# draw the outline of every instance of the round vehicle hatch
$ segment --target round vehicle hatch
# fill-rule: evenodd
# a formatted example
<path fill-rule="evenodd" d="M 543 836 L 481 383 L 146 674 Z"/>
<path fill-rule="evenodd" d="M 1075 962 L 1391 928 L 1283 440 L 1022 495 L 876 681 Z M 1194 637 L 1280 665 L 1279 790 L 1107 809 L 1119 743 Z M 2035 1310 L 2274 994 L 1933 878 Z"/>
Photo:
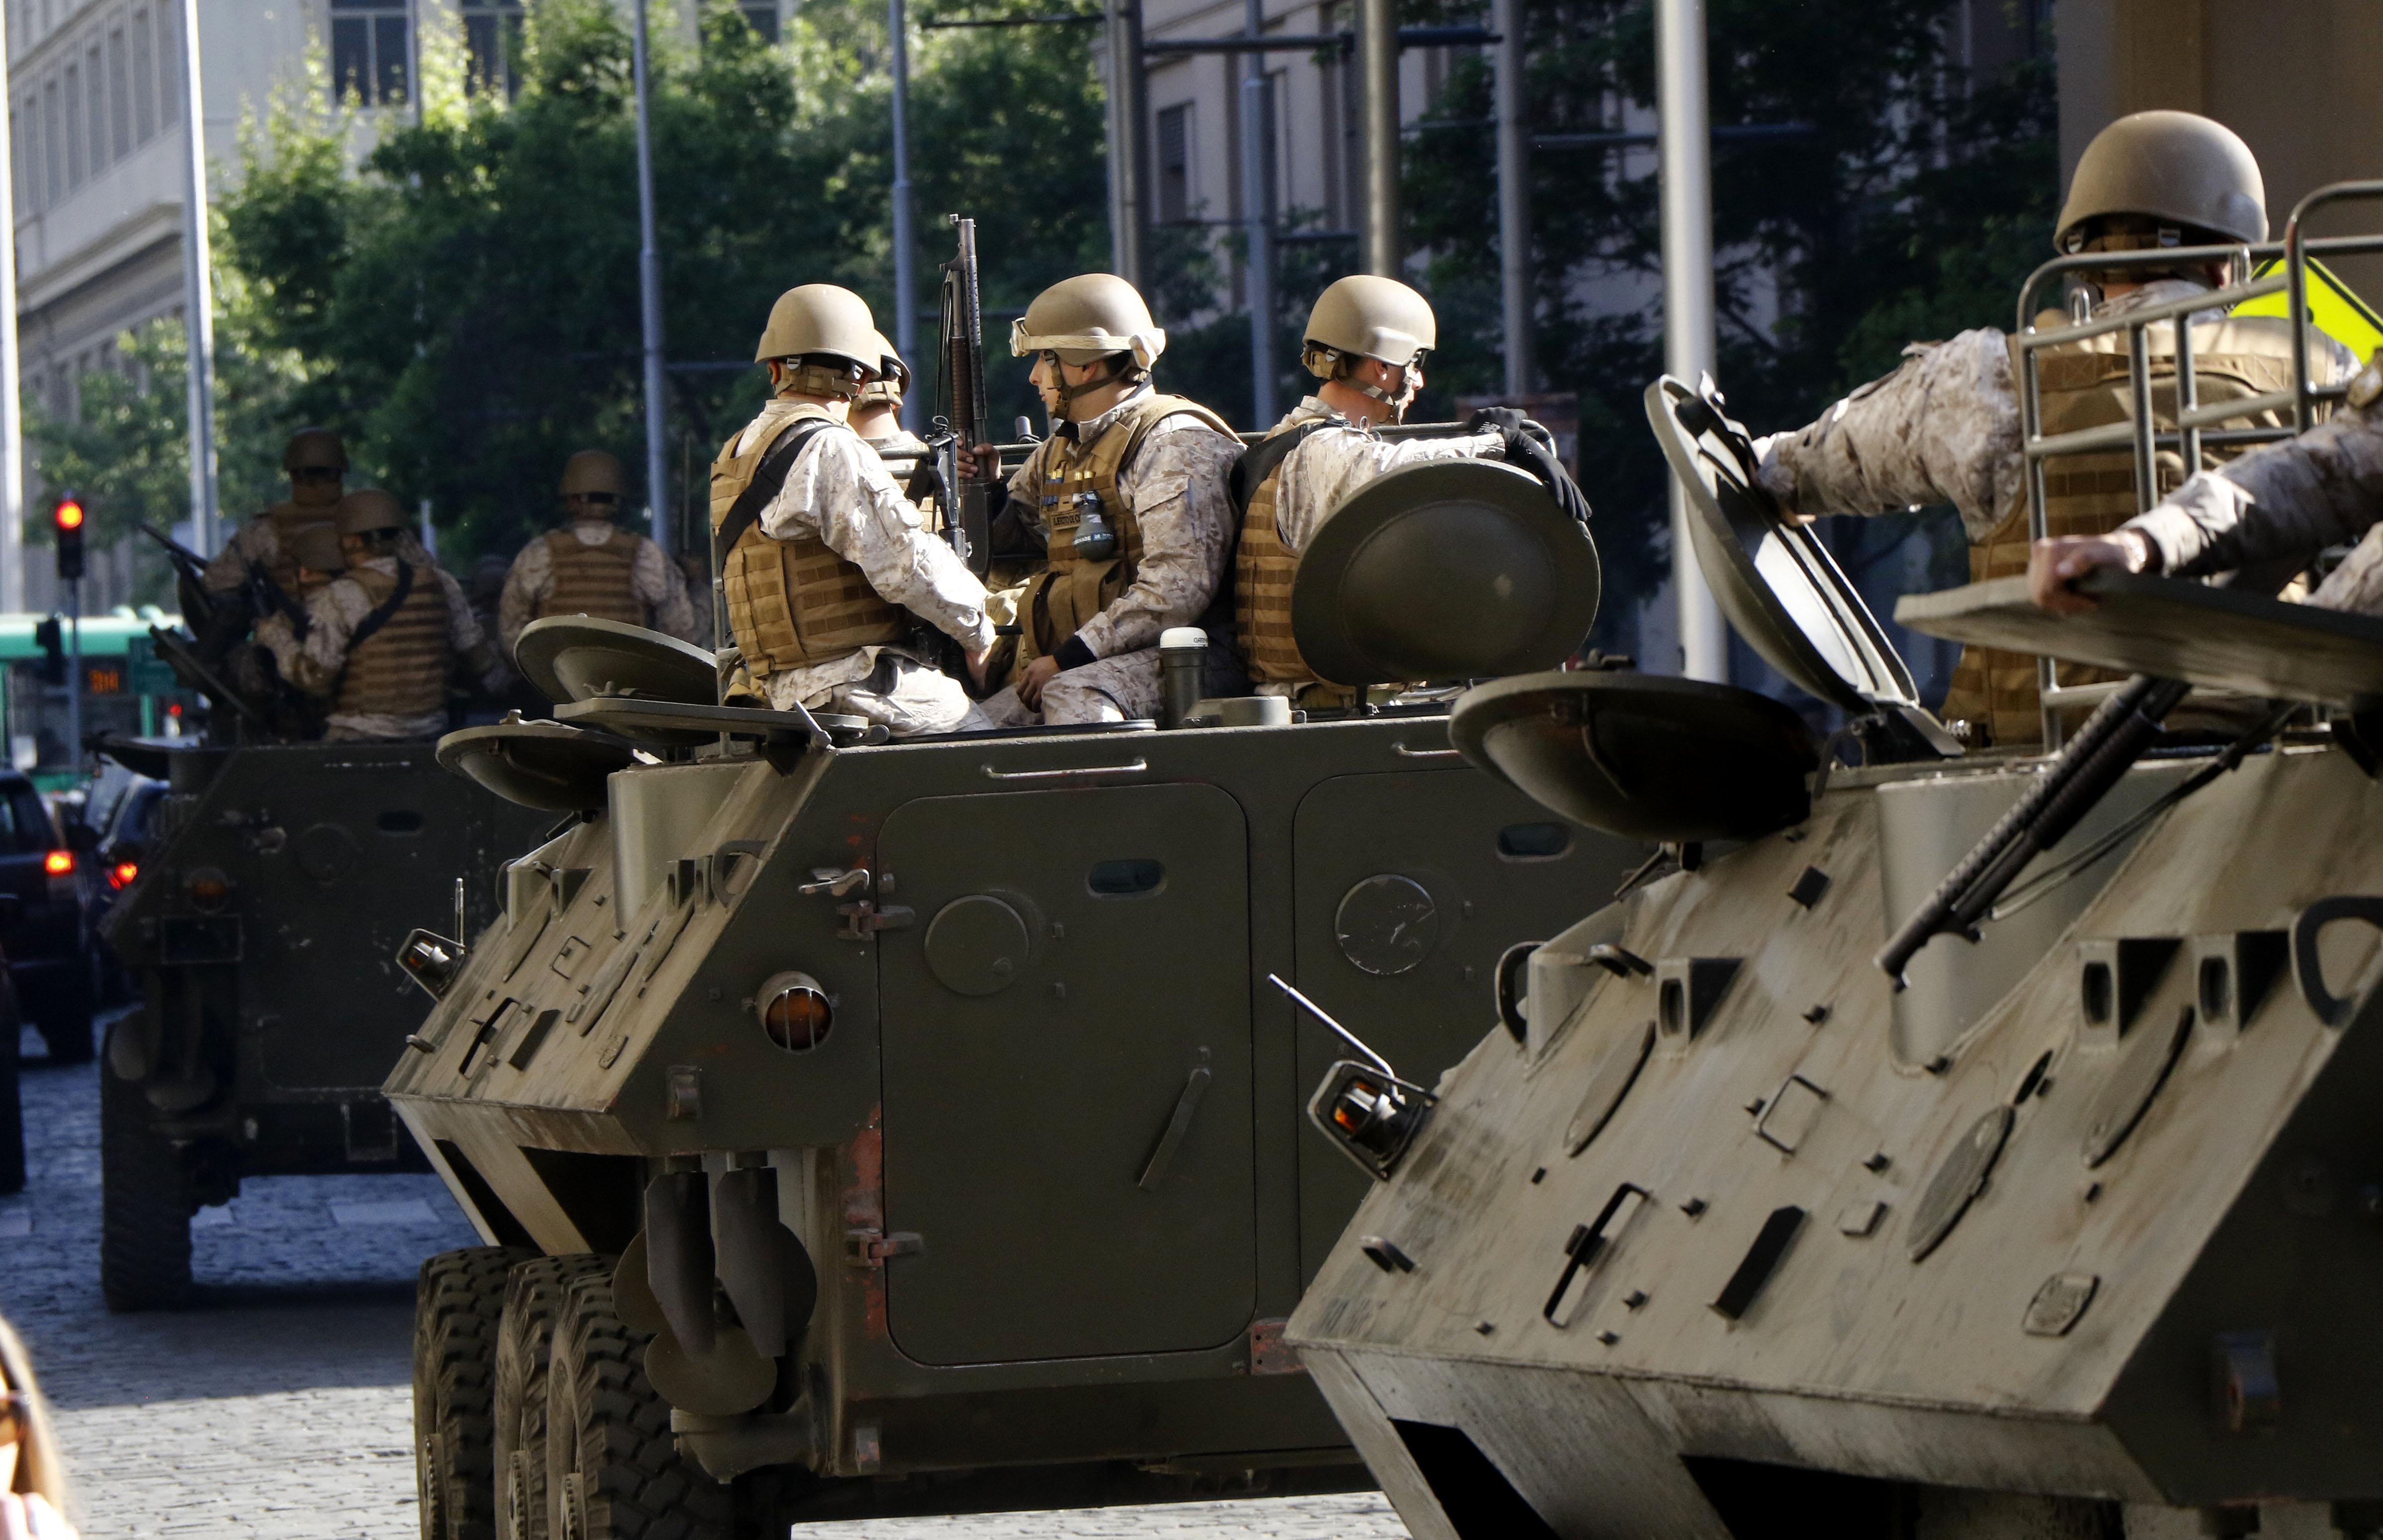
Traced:
<path fill-rule="evenodd" d="M 1381 977 L 1406 973 L 1421 964 L 1431 951 L 1438 931 L 1438 911 L 1430 893 L 1413 880 L 1393 874 L 1379 874 L 1360 881 L 1345 893 L 1335 915 L 1335 938 L 1347 959 L 1363 971 Z"/>
<path fill-rule="evenodd" d="M 1616 671 L 1554 671 L 1496 681 L 1461 695 L 1451 711 L 1449 738 L 1469 761 L 1575 822 L 1631 838 L 1667 842 L 1755 838 L 1805 820 L 1810 810 L 1806 776 L 1819 767 L 1811 733 L 1793 709 L 1751 691 L 1685 679 Z"/>
<path fill-rule="evenodd" d="M 1725 416 L 1723 400 L 1708 376 L 1697 390 L 1666 375 L 1645 392 L 1646 412 L 1677 480 L 1685 488 L 1690 540 L 1717 603 L 1733 628 L 1780 673 L 1818 698 L 1861 715 L 1885 705 L 1918 706 L 1915 683 L 1879 623 L 1811 529 L 1785 523 L 1773 499 L 1753 483 L 1755 458 L 1744 427 Z"/>
<path fill-rule="evenodd" d="M 1923 1260 L 1949 1235 L 1985 1184 L 2008 1138 L 2016 1115 L 2009 1105 L 1997 1105 L 1975 1122 L 1937 1167 L 1913 1214 L 1908 1243 L 1908 1255 L 1915 1263 Z"/>
<path fill-rule="evenodd" d="M 711 654 L 663 634 L 624 622 L 570 614 L 535 620 L 522 631 L 515 647 L 515 662 L 527 681 L 552 702 L 562 705 L 607 693 L 683 704 L 714 705 L 718 691 L 717 665 Z"/>
<path fill-rule="evenodd" d="M 1291 601 L 1292 627 L 1301 652 L 1319 677 L 1342 685 L 1483 678 L 1555 667 L 1580 647 L 1597 615 L 1601 582 L 1598 552 L 1587 528 L 1564 514 L 1544 486 L 1525 472 L 1494 462 L 1448 459 L 1406 466 L 1369 482 L 1334 509 L 1300 558 Z"/>
<path fill-rule="evenodd" d="M 508 801 L 536 809 L 562 813 L 601 807 L 606 804 L 606 777 L 636 761 L 629 745 L 610 735 L 551 721 L 511 720 L 500 723 L 461 730 L 439 739 L 436 758 L 442 768 L 471 779 Z"/>
<path fill-rule="evenodd" d="M 353 837 L 340 825 L 321 821 L 301 832 L 290 846 L 296 864 L 308 877 L 327 883 L 345 875 L 355 864 L 361 852 Z"/>
<path fill-rule="evenodd" d="M 2117 1062 L 2088 1112 L 2088 1127 L 2082 1152 L 2087 1167 L 2098 1167 L 2114 1155 L 2138 1125 L 2167 1081 L 2190 1037 L 2194 1015 L 2189 1007 L 2165 1027 L 2150 1021 L 2138 1021 L 2118 1052 Z"/>
<path fill-rule="evenodd" d="M 940 909 L 927 929 L 923 949 L 930 968 L 939 981 L 956 992 L 969 996 L 988 996 L 1008 987 L 1023 971 L 1028 959 L 1029 933 L 1023 918 L 1007 902 L 989 894 L 972 894 L 954 900 Z"/>

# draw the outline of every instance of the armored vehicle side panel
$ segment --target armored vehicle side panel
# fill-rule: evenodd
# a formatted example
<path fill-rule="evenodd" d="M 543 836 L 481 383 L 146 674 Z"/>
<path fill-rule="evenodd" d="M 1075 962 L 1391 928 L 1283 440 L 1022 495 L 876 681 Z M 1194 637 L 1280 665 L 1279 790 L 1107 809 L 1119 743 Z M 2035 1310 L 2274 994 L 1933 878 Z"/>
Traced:
<path fill-rule="evenodd" d="M 1273 972 L 1372 1029 L 1410 1074 L 1436 1075 L 1490 1027 L 1497 960 L 1606 896 L 1647 852 L 1634 843 L 1559 826 L 1528 799 L 1463 764 L 1438 714 L 1268 728 L 1004 735 L 632 768 L 609 778 L 609 807 L 512 869 L 510 915 L 483 936 L 386 1088 L 490 1243 L 618 1256 L 615 1293 L 698 1276 L 719 1344 L 691 1350 L 658 1315 L 646 1362 L 688 1447 L 722 1476 L 771 1464 L 839 1477 L 1098 1461 L 1239 1471 L 1352 1458 L 1327 1410 L 1279 1344 L 1279 1328 L 1363 1181 L 1303 1123 L 1303 1104 L 1332 1041 L 1265 980 Z M 788 1322 L 783 1353 L 750 1379 L 752 1294 L 736 1294 L 722 1196 L 757 1165 L 774 1172 L 775 1214 L 819 1275 L 816 1312 Z M 795 1037 L 767 1022 L 769 1002 L 796 975 L 825 999 L 833 1021 Z M 719 1250 L 656 1235 L 654 1215 L 708 1188 Z M 674 846 L 647 832 L 663 815 L 684 826 Z"/>
<path fill-rule="evenodd" d="M 1290 1335 L 1416 1535 L 1772 1534 L 1745 1513 L 1825 1497 L 1843 1534 L 1924 1534 L 1966 1501 L 1977 1534 L 2102 1533 L 2090 1500 L 2231 1512 L 2258 1500 L 2383 1497 L 2383 1330 L 2364 1304 L 2382 1244 L 2366 1197 L 2383 1189 L 2370 1103 L 2383 1060 L 2370 928 L 2323 922 L 2322 900 L 2383 891 L 2383 792 L 2340 749 L 2303 745 L 2259 756 L 2167 814 L 2128 852 L 2078 879 L 2057 936 L 1984 972 L 1914 976 L 1914 988 L 1968 992 L 1962 1012 L 1903 1012 L 1872 956 L 1935 872 L 1884 878 L 1882 830 L 1908 829 L 1929 797 L 1964 822 L 2032 779 L 2030 765 L 1886 770 L 1838 781 L 1805 824 L 1647 887 L 1553 940 L 1534 961 L 1528 1043 L 1491 1033 L 1453 1073 L 1401 1164 L 1370 1195 L 1294 1315 Z M 1903 1530 L 1857 1518 L 1861 1480 L 1897 1484 Z M 1588 967 L 1585 948 L 1601 941 L 1650 961 L 1644 977 Z M 2179 767 L 2142 766 L 2111 801 L 2139 806 Z M 1394 1245 L 1412 1271 L 1369 1260 L 1358 1234 Z M 1913 1028 L 1953 1019 L 1947 1039 Z"/>

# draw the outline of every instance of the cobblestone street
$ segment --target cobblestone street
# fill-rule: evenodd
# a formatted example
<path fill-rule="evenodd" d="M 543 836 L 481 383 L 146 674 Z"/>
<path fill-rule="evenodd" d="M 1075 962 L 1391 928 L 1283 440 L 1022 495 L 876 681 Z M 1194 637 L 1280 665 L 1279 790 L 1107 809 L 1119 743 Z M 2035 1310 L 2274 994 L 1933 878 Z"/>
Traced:
<path fill-rule="evenodd" d="M 31 1175 L 25 1194 L 0 1200 L 0 1240 L 9 1260 L 0 1306 L 25 1337 L 56 1411 L 89 1540 L 174 1535 L 242 1535 L 263 1540 L 402 1540 L 418 1533 L 410 1445 L 409 1341 L 414 1274 L 423 1257 L 475 1238 L 434 1177 L 290 1177 L 251 1180 L 229 1209 L 204 1211 L 193 1236 L 196 1303 L 182 1313 L 116 1316 L 105 1311 L 96 1275 L 100 1194 L 95 1068 L 48 1066 L 29 1033 L 23 1083 Z M 1406 1534 L 1378 1495 L 1356 1495 L 1118 1509 L 799 1526 L 801 1540 L 1003 1540 L 1198 1536 L 1204 1540 L 1383 1540 Z"/>

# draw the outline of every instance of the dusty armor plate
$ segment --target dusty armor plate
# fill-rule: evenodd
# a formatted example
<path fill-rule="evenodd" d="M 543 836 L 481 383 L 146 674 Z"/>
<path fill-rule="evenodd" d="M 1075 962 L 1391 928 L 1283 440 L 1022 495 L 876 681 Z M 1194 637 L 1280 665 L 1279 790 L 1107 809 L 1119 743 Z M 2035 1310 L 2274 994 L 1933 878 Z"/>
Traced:
<path fill-rule="evenodd" d="M 1730 625 L 1773 668 L 1810 695 L 1860 715 L 1886 706 L 1918 707 L 1915 681 L 1867 606 L 1811 529 L 1785 523 L 1774 500 L 1752 482 L 1753 453 L 1744 428 L 1724 415 L 1722 400 L 1708 376 L 1697 391 L 1668 375 L 1648 387 L 1644 399 L 1651 426 L 1687 497 L 1689 532 L 1699 566 Z"/>
<path fill-rule="evenodd" d="M 1599 556 L 1587 530 L 1563 513 L 1545 487 L 1529 474 L 1491 461 L 1448 460 L 1406 466 L 1365 485 L 1336 508 L 1302 555 L 1292 593 L 1292 627 L 1301 653 L 1321 679 L 1344 685 L 1487 678 L 1552 668 L 1581 647 L 1597 614 L 1601 585 Z"/>
<path fill-rule="evenodd" d="M 606 806 L 606 777 L 634 762 L 631 745 L 615 737 L 551 721 L 512 721 L 451 733 L 439 740 L 436 751 L 440 767 L 474 781 L 505 800 L 540 810 L 565 814 Z"/>
<path fill-rule="evenodd" d="M 2029 600 L 2027 578 L 2010 577 L 1901 599 L 1895 611 L 1898 622 L 1927 634 L 2171 679 L 2255 696 L 2352 706 L 2383 696 L 2383 620 L 2280 601 L 2192 581 L 2102 570 L 2083 580 L 2080 588 L 2101 601 L 2093 611 L 2065 617 L 2038 609 Z"/>
<path fill-rule="evenodd" d="M 1802 821 L 1810 814 L 1806 777 L 1819 766 L 1811 733 L 1793 709 L 1752 691 L 1673 677 L 1621 672 L 1554 671 L 1497 681 L 1464 693 L 1452 708 L 1449 738 L 1467 759 L 1571 820 L 1628 837 L 1666 842 L 1754 838 Z"/>
<path fill-rule="evenodd" d="M 713 657 L 702 649 L 649 629 L 607 620 L 574 615 L 548 617 L 533 622 L 522 631 L 515 647 L 515 663 L 531 685 L 558 705 L 608 693 L 685 704 L 715 705 L 718 697 L 718 671 Z"/>

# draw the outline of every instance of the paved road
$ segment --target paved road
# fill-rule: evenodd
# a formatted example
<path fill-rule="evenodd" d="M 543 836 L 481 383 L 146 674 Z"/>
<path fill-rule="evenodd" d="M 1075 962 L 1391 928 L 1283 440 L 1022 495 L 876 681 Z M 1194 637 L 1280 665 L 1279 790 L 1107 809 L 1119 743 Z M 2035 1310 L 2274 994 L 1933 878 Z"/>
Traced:
<path fill-rule="evenodd" d="M 95 1070 L 50 1066 L 29 1057 L 23 1076 L 31 1182 L 22 1197 L 0 1199 L 0 1306 L 24 1335 L 56 1410 L 90 1540 L 229 1534 L 265 1540 L 404 1540 L 418 1532 L 410 1448 L 409 1341 L 413 1278 L 421 1258 L 475 1238 L 440 1185 L 427 1176 L 253 1179 L 228 1210 L 207 1211 L 194 1235 L 195 1306 L 178 1314 L 109 1316 L 95 1278 L 99 1203 Z M 802 1540 L 1051 1540 L 1117 1536 L 1143 1540 L 1388 1540 L 1406 1533 L 1377 1495 L 800 1527 Z"/>

